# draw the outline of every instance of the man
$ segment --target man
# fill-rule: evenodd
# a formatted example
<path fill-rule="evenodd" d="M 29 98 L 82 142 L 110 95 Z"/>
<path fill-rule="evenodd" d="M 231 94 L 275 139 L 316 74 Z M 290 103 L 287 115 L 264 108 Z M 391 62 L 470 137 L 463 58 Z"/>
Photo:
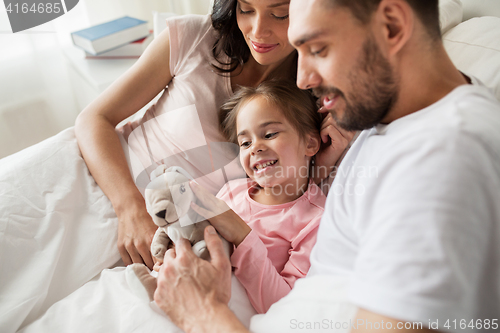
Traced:
<path fill-rule="evenodd" d="M 311 256 L 311 270 L 302 285 L 307 287 L 307 280 L 319 276 L 344 276 L 350 279 L 349 300 L 359 308 L 355 319 L 376 324 L 371 326 L 350 327 L 358 331 L 376 331 L 390 327 L 412 331 L 432 329 L 461 332 L 485 329 L 498 330 L 500 301 L 500 150 L 500 105 L 489 91 L 458 71 L 450 61 L 441 43 L 436 0 L 291 0 L 289 39 L 299 52 L 298 87 L 312 89 L 321 99 L 324 108 L 346 129 L 363 131 L 344 159 L 330 190 L 316 245 Z M 214 260 L 211 264 L 197 260 L 185 244 L 167 253 L 155 297 L 158 304 L 185 331 L 247 332 L 227 307 L 230 264 L 223 256 L 212 228 L 205 235 Z"/>

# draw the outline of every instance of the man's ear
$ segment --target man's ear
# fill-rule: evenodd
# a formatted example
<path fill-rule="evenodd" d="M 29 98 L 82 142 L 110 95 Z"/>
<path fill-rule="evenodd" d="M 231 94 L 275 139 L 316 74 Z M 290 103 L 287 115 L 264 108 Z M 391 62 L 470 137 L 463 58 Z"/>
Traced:
<path fill-rule="evenodd" d="M 414 33 L 415 13 L 406 0 L 382 0 L 377 10 L 377 16 L 379 25 L 381 28 L 383 41 L 387 52 L 387 56 L 391 57 L 395 55 L 403 48 Z"/>
<path fill-rule="evenodd" d="M 319 151 L 320 147 L 320 139 L 319 135 L 306 134 L 305 140 L 306 146 L 306 156 L 314 156 Z"/>

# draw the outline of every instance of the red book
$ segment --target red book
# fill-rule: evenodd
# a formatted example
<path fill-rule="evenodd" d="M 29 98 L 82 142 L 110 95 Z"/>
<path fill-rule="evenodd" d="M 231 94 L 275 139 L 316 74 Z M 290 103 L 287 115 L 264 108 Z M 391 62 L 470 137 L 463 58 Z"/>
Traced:
<path fill-rule="evenodd" d="M 135 58 L 139 58 L 140 56 L 150 43 L 153 38 L 152 31 L 149 36 L 137 40 L 125 45 L 106 52 L 101 53 L 97 55 L 93 55 L 87 52 L 85 58 L 90 59 L 120 59 Z"/>

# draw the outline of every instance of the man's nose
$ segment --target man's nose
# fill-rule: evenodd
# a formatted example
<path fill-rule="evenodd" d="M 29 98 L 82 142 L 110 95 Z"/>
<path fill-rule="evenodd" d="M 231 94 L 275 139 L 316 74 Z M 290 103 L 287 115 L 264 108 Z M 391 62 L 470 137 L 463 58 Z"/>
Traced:
<path fill-rule="evenodd" d="M 321 77 L 316 70 L 313 65 L 306 61 L 303 57 L 299 55 L 297 75 L 297 86 L 301 89 L 309 89 L 317 87 L 321 84 Z"/>

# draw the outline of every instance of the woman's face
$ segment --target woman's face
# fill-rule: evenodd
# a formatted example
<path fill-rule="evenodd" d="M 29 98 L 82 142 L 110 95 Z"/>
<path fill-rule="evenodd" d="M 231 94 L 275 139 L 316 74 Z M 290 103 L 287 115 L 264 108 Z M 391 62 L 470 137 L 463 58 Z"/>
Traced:
<path fill-rule="evenodd" d="M 254 59 L 261 65 L 266 65 L 279 64 L 289 55 L 295 50 L 288 42 L 287 32 L 289 23 L 288 19 L 289 5 L 290 0 L 237 0 L 237 5 L 236 9 L 238 26 L 242 33 Z"/>

